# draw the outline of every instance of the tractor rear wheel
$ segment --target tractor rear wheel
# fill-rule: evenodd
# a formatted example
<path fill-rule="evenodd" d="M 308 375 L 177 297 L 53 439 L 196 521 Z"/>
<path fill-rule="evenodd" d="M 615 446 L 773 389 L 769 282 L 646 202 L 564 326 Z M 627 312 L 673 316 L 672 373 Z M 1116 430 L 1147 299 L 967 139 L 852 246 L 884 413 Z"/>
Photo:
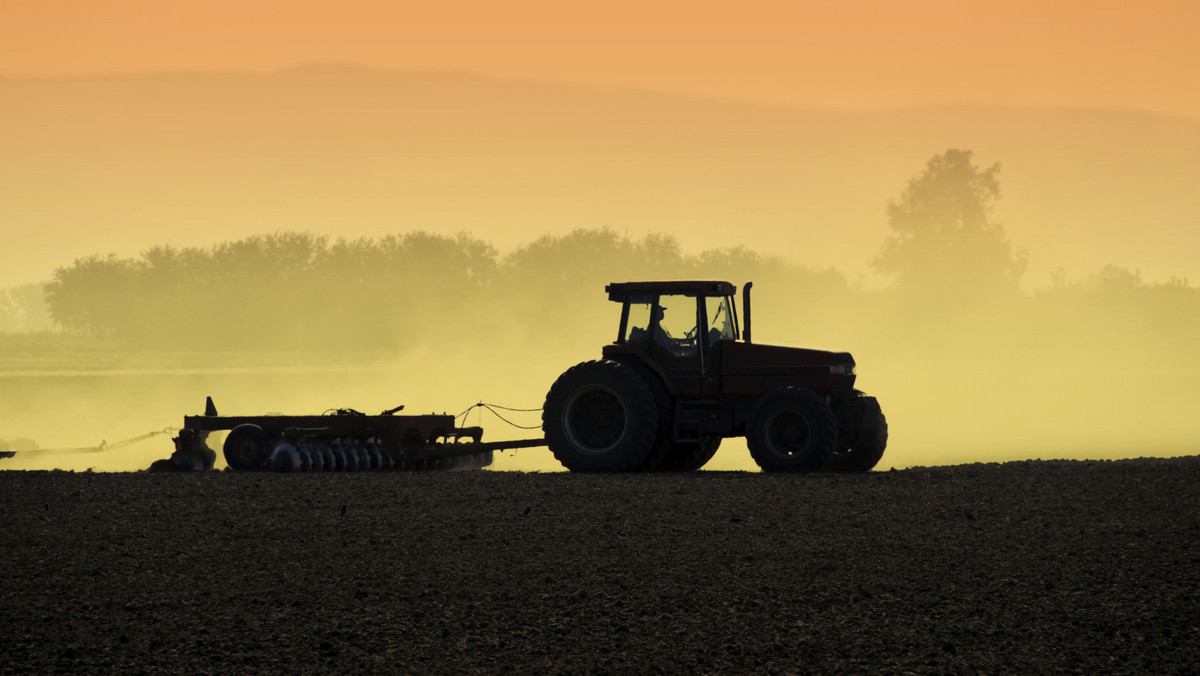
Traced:
<path fill-rule="evenodd" d="M 657 437 L 658 413 L 655 399 L 646 383 L 634 369 L 615 361 L 601 360 L 581 363 L 569 369 L 558 378 L 548 392 L 543 411 L 543 429 L 549 450 L 568 470 L 580 472 L 621 472 L 634 470 L 651 453 Z"/>
<path fill-rule="evenodd" d="M 673 430 L 674 402 L 669 391 L 659 376 L 640 363 L 630 361 L 622 363 L 637 372 L 649 389 L 655 402 L 657 417 L 657 428 L 655 441 L 649 453 L 632 471 L 647 472 L 663 469 L 662 464 L 667 454 L 671 451 Z"/>
<path fill-rule="evenodd" d="M 223 447 L 223 453 L 227 463 L 233 470 L 256 470 L 264 467 L 269 457 L 270 438 L 266 431 L 257 425 L 251 424 L 243 424 L 233 428 L 226 438 Z"/>
<path fill-rule="evenodd" d="M 796 387 L 787 387 L 774 390 L 762 396 L 750 411 L 746 433 L 748 449 L 756 462 L 765 472 L 791 472 L 806 473 L 818 470 L 828 461 L 838 440 L 838 426 L 833 412 L 823 398 L 808 390 Z"/>

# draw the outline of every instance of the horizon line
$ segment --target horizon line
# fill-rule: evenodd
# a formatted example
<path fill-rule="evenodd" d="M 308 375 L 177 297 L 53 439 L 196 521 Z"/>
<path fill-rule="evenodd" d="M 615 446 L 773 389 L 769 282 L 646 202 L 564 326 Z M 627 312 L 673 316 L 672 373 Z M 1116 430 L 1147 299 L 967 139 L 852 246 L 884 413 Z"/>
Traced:
<path fill-rule="evenodd" d="M 380 67 L 339 60 L 314 60 L 278 68 L 262 70 L 206 69 L 202 67 L 150 70 L 30 75 L 0 73 L 0 83 L 57 82 L 147 77 L 189 77 L 194 76 L 267 78 L 299 73 L 340 70 L 379 75 L 428 75 L 514 85 L 577 90 L 600 93 L 646 95 L 713 104 L 740 106 L 778 111 L 811 112 L 845 115 L 863 115 L 931 110 L 975 109 L 1035 111 L 1039 110 L 1115 112 L 1176 119 L 1200 124 L 1200 113 L 1194 114 L 1128 105 L 1116 105 L 1108 103 L 1020 102 L 946 100 L 883 106 L 825 105 L 801 105 L 750 97 L 733 97 L 689 91 L 640 87 L 632 85 L 606 85 L 572 82 L 551 78 L 518 78 L 462 69 Z"/>

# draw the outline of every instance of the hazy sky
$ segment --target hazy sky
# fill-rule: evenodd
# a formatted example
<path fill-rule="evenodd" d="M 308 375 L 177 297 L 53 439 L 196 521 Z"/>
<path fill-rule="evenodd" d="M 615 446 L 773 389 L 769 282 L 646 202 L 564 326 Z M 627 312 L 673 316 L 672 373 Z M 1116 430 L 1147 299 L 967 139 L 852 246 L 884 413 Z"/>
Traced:
<path fill-rule="evenodd" d="M 754 246 L 785 251 L 806 226 L 805 262 L 861 273 L 885 231 L 884 206 L 930 155 L 956 145 L 976 150 L 982 163 L 1004 163 L 1001 221 L 1017 243 L 1033 251 L 1032 284 L 1044 284 L 1060 265 L 1078 278 L 1110 262 L 1144 270 L 1155 281 L 1174 275 L 1196 278 L 1191 180 L 1200 157 L 1200 52 L 1192 39 L 1200 25 L 1200 1 L 942 0 L 735 1 L 637 0 L 474 1 L 336 0 L 0 0 L 0 74 L 14 99 L 0 103 L 0 230 L 8 252 L 0 252 L 0 288 L 47 278 L 54 268 L 91 253 L 133 255 L 155 244 L 199 245 L 260 232 L 295 229 L 358 237 L 405 228 L 468 231 L 508 248 L 549 232 L 605 226 L 639 234 L 650 228 L 681 236 L 685 247 L 729 246 L 724 229 L 737 222 Z M 470 74 L 439 79 L 462 91 L 504 91 L 502 101 L 441 103 L 439 123 L 453 130 L 435 139 L 370 97 L 350 100 L 331 83 L 296 91 L 298 105 L 263 78 L 248 89 L 270 100 L 269 119 L 255 121 L 260 105 L 231 89 L 204 89 L 195 77 L 67 79 L 51 86 L 22 79 L 149 73 L 274 73 L 321 61 L 394 71 Z M 764 109 L 845 109 L 859 111 L 953 104 L 992 106 L 959 125 L 860 115 L 858 137 L 832 134 L 800 121 L 795 128 L 756 126 L 743 107 L 725 123 L 712 101 L 752 102 Z M 551 94 L 506 85 L 527 82 L 566 83 L 594 98 L 594 105 L 570 120 L 541 116 Z M 672 116 L 646 123 L 647 102 L 628 120 L 615 114 L 629 90 L 671 93 Z M 1088 121 L 1097 107 L 1183 116 L 1186 120 L 1140 115 L 1136 129 Z M 712 156 L 710 175 L 686 175 L 669 161 L 694 166 L 697 151 Z M 592 173 L 532 174 L 538 166 L 590 166 Z M 712 121 L 704 133 L 685 134 L 706 104 Z M 502 127 L 487 127 L 479 114 L 509 115 Z M 414 144 L 427 141 L 424 160 L 409 157 Z M 729 208 L 713 208 L 714 195 L 724 197 Z M 326 120 L 321 110 L 349 106 Z M 324 194 L 328 209 L 311 202 Z"/>
<path fill-rule="evenodd" d="M 1199 279 L 1196 176 L 1200 155 L 1200 0 L 807 0 L 791 2 L 744 0 L 437 0 L 0 0 L 0 79 L 155 73 L 273 73 L 306 64 L 336 62 L 384 70 L 466 73 L 484 78 L 370 74 L 354 69 L 316 68 L 275 76 L 184 76 L 0 83 L 0 202 L 0 288 L 47 279 L 55 268 L 95 252 L 134 256 L 155 244 L 204 245 L 256 233 L 294 230 L 356 237 L 427 228 L 442 233 L 466 232 L 510 248 L 540 235 L 607 226 L 637 236 L 652 231 L 679 236 L 685 249 L 743 244 L 813 266 L 862 271 L 886 234 L 885 208 L 929 157 L 954 146 L 975 149 L 981 166 L 1003 162 L 1000 220 L 1019 246 L 1029 246 L 1035 287 L 1061 266 L 1077 281 L 1108 263 L 1139 269 L 1153 282 L 1177 275 Z M 852 323 L 828 322 L 828 348 L 853 350 L 864 366 L 862 386 L 883 400 L 896 440 L 884 462 L 899 465 L 979 459 L 980 431 L 1009 458 L 1051 453 L 1094 453 L 1097 437 L 1115 454 L 1178 452 L 1195 437 L 1196 370 L 1167 374 L 1128 356 L 1134 342 L 1073 346 L 1068 360 L 1043 325 L 1004 327 L 1049 346 L 1039 362 L 989 332 L 979 356 L 965 348 L 954 361 L 921 362 Z M 37 397 L 6 383 L 0 391 L 22 406 L 0 433 L 64 447 L 158 430 L 211 393 L 236 412 L 307 411 L 345 405 L 374 409 L 356 374 L 320 389 L 268 377 L 278 396 L 244 374 L 223 382 L 163 380 L 151 390 L 134 378 L 118 398 L 100 378 L 55 385 Z M 488 341 L 473 362 L 439 348 L 407 359 L 429 370 L 374 379 L 382 406 L 403 402 L 413 411 L 450 410 L 483 399 L 534 408 L 552 379 L 584 349 L 558 361 L 535 348 L 525 359 L 496 360 Z M 871 110 L 978 103 L 978 108 L 831 114 L 800 109 Z M 760 287 L 756 325 L 771 336 L 770 290 Z M 813 345 L 813 332 L 804 327 L 775 332 L 778 343 Z M 682 94 L 723 103 L 627 93 L 624 89 Z M 1162 355 L 1180 350 L 1145 328 Z M 722 450 L 742 466 L 749 457 L 733 443 Z M 609 337 L 571 335 L 589 350 Z M 570 87 L 517 86 L 497 81 L 567 83 Z M 515 368 L 517 377 L 480 368 Z"/>
<path fill-rule="evenodd" d="M 1142 3 L 1112 0 L 917 0 L 693 1 L 675 0 L 431 1 L 381 0 L 207 0 L 201 3 L 154 0 L 5 0 L 0 5 L 0 76 L 60 76 L 181 70 L 265 72 L 316 61 L 339 61 L 374 67 L 465 71 L 508 78 L 666 91 L 808 107 L 871 108 L 947 103 L 1098 105 L 1138 108 L 1200 118 L 1200 51 L 1193 40 L 1200 25 L 1200 1 L 1156 0 Z"/>

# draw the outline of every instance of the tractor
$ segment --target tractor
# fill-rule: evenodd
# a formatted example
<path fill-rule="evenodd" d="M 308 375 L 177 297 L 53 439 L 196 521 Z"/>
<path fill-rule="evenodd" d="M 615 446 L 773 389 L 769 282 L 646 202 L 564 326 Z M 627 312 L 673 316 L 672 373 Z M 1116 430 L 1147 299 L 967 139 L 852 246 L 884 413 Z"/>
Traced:
<path fill-rule="evenodd" d="M 743 289 L 744 324 L 739 328 L 735 285 L 724 281 L 616 282 L 605 287 L 610 301 L 622 304 L 616 341 L 602 347 L 602 359 L 579 363 L 565 371 L 552 385 L 545 399 L 542 426 L 548 448 L 568 470 L 581 472 L 694 471 L 709 461 L 724 438 L 744 436 L 752 458 L 764 472 L 867 472 L 879 462 L 887 444 L 888 426 L 877 400 L 855 389 L 855 362 L 850 353 L 756 344 L 751 339 L 750 282 Z"/>

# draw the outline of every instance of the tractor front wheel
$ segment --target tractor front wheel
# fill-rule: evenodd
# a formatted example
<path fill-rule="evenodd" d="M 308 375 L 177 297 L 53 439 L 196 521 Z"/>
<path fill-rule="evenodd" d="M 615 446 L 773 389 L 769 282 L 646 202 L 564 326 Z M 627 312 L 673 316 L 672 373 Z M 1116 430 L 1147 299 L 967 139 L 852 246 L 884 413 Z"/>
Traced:
<path fill-rule="evenodd" d="M 857 433 L 852 437 L 856 439 L 851 446 L 846 447 L 841 444 L 821 471 L 856 473 L 869 471 L 877 465 L 885 451 L 888 440 L 888 428 L 886 419 L 877 402 L 872 398 L 863 398 L 862 412 L 857 420 Z"/>
<path fill-rule="evenodd" d="M 746 437 L 749 450 L 756 463 L 766 472 L 789 472 L 804 473 L 816 471 L 826 463 L 834 451 L 838 438 L 838 427 L 834 413 L 824 399 L 809 390 L 796 387 L 786 387 L 774 390 L 762 396 L 751 410 L 747 424 Z"/>
<path fill-rule="evenodd" d="M 568 470 L 580 472 L 620 472 L 631 471 L 644 461 L 654 447 L 657 435 L 658 413 L 655 399 L 648 386 L 635 370 L 616 361 L 601 360 L 581 363 L 569 369 L 559 377 L 548 392 L 543 411 L 543 429 L 549 449 Z"/>

